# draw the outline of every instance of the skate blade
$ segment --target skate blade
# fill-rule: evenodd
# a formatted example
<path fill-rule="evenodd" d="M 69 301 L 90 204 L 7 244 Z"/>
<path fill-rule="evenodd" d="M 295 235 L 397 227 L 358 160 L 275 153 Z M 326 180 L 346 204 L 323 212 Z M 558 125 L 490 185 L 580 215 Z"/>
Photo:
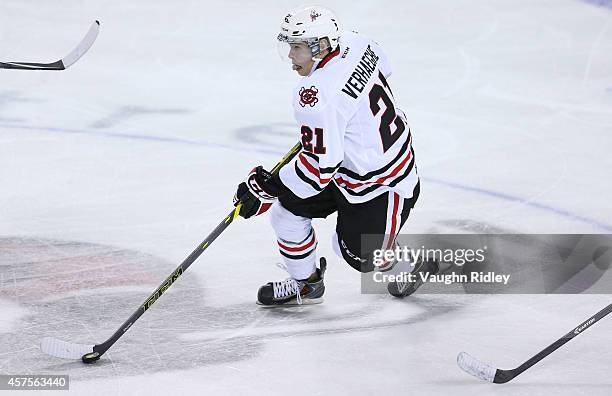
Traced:
<path fill-rule="evenodd" d="M 423 284 L 421 281 L 417 281 L 417 284 L 412 284 L 407 286 L 407 287 L 404 291 L 400 292 L 392 292 L 388 289 L 389 294 L 393 296 L 394 297 L 402 299 L 403 298 L 410 296 L 416 292 L 422 285 Z"/>
<path fill-rule="evenodd" d="M 263 308 L 270 308 L 293 307 L 297 307 L 313 305 L 319 304 L 323 302 L 323 298 L 316 298 L 314 299 L 306 299 L 302 300 L 302 304 L 298 304 L 297 301 L 293 300 L 283 304 L 267 305 L 263 304 L 256 300 L 256 304 Z"/>

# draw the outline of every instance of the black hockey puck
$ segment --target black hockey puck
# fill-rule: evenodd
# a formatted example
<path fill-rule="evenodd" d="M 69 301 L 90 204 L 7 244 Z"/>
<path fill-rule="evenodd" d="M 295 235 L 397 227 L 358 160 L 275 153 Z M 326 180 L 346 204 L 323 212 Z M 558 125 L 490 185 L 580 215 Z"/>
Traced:
<path fill-rule="evenodd" d="M 87 364 L 89 364 L 93 363 L 98 360 L 99 360 L 100 356 L 100 353 L 98 352 L 91 352 L 93 353 L 88 353 L 82 356 L 82 361 Z"/>

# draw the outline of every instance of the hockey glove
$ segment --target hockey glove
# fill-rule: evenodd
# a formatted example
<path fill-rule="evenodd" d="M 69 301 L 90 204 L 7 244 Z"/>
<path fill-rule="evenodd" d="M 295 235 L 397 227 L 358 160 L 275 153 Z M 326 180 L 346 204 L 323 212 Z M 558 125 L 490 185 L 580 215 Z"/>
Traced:
<path fill-rule="evenodd" d="M 277 175 L 273 175 L 261 166 L 252 169 L 248 176 L 247 181 L 240 183 L 233 199 L 234 207 L 241 203 L 242 205 L 239 213 L 244 219 L 259 215 L 267 211 L 278 197 L 286 191 L 286 187 L 282 183 Z"/>

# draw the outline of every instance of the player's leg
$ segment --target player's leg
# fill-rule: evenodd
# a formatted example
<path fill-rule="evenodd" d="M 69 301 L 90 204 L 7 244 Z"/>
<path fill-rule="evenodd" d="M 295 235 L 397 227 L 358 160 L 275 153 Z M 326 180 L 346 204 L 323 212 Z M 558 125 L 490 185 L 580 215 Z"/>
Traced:
<path fill-rule="evenodd" d="M 350 204 L 342 197 L 338 197 L 338 221 L 333 249 L 342 256 L 349 265 L 361 272 L 369 272 L 374 270 L 373 254 L 376 249 L 394 249 L 396 245 L 396 238 L 407 219 L 418 198 L 420 191 L 420 187 L 418 183 L 411 198 L 404 198 L 393 192 L 385 193 L 363 204 Z M 421 285 L 417 284 L 389 284 L 389 292 L 399 297 L 411 294 Z M 437 263 L 408 263 L 413 273 L 425 271 L 437 273 Z M 390 270 L 396 262 L 389 262 L 375 269 L 380 270 Z M 367 234 L 369 236 L 362 240 L 362 236 Z"/>
<path fill-rule="evenodd" d="M 260 288 L 258 295 L 258 303 L 267 306 L 302 304 L 321 302 L 321 298 L 324 292 L 323 276 L 326 268 L 325 258 L 321 258 L 319 269 L 316 265 L 316 254 L 317 240 L 315 231 L 311 223 L 312 218 L 323 218 L 336 211 L 336 205 L 332 195 L 327 189 L 313 198 L 303 199 L 291 194 L 282 198 L 272 207 L 270 215 L 271 223 L 276 235 L 277 243 L 285 268 L 289 274 L 289 278 L 282 281 L 268 283 Z"/>
<path fill-rule="evenodd" d="M 397 266 L 395 261 L 377 268 L 377 270 L 384 271 L 388 271 L 395 270 L 395 274 L 408 273 L 416 275 L 409 278 L 396 277 L 397 281 L 391 282 L 387 285 L 388 292 L 395 297 L 402 298 L 412 294 L 423 284 L 422 277 L 418 274 L 437 274 L 439 270 L 438 262 L 430 260 L 423 260 L 420 256 L 419 259 L 413 262 L 405 260 Z M 401 214 L 397 220 L 399 223 L 399 229 L 395 229 L 393 220 L 388 222 L 383 245 L 383 249 L 391 249 L 395 248 L 396 244 L 395 240 L 401 228 L 407 220 L 410 212 L 417 200 L 420 192 L 420 183 L 415 187 L 412 199 L 407 199 L 400 203 L 401 207 Z M 392 198 L 390 197 L 388 209 L 388 219 L 394 219 L 393 210 L 397 200 L 396 193 Z M 390 201 L 393 200 L 393 205 Z"/>
<path fill-rule="evenodd" d="M 350 265 L 358 271 L 366 273 L 374 270 L 373 257 L 374 251 L 378 249 L 392 249 L 395 245 L 395 239 L 401 228 L 408 218 L 411 210 L 418 199 L 419 189 L 418 184 L 414 190 L 413 197 L 408 199 L 402 198 L 399 194 L 391 192 L 384 193 L 373 199 L 364 203 L 358 204 L 349 203 L 339 190 L 335 189 L 335 195 L 338 202 L 338 216 L 334 246 L 334 250 Z M 362 235 L 367 235 L 362 241 Z"/>

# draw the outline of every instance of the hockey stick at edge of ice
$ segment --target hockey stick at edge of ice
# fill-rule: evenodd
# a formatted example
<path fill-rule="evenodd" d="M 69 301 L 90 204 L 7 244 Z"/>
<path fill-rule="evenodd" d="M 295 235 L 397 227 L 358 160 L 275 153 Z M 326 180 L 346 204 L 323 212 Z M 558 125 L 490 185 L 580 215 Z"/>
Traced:
<path fill-rule="evenodd" d="M 464 352 L 459 353 L 457 357 L 457 363 L 461 369 L 473 376 L 482 380 L 494 383 L 506 383 L 513 379 L 577 336 L 593 325 L 598 321 L 607 315 L 612 312 L 612 303 L 576 327 L 544 349 L 516 368 L 507 370 L 499 369 L 489 364 L 481 362 L 481 361 Z"/>
<path fill-rule="evenodd" d="M 114 334 L 101 344 L 92 345 L 88 344 L 80 344 L 63 341 L 53 337 L 46 337 L 41 340 L 40 347 L 41 351 L 49 355 L 60 358 L 69 359 L 80 359 L 85 363 L 92 363 L 96 361 L 120 338 L 125 334 L 140 317 L 143 313 L 147 311 L 210 245 L 238 216 L 243 203 L 239 203 L 224 219 L 166 279 L 124 323 L 116 330 Z M 293 159 L 300 151 L 302 147 L 301 142 L 293 146 L 291 150 L 269 171 L 273 174 L 278 173 L 279 169 Z"/>
<path fill-rule="evenodd" d="M 0 62 L 0 69 L 36 70 L 63 70 L 75 63 L 89 50 L 95 41 L 99 33 L 100 22 L 96 20 L 92 24 L 86 35 L 81 41 L 70 53 L 60 60 L 50 63 L 13 62 Z"/>

